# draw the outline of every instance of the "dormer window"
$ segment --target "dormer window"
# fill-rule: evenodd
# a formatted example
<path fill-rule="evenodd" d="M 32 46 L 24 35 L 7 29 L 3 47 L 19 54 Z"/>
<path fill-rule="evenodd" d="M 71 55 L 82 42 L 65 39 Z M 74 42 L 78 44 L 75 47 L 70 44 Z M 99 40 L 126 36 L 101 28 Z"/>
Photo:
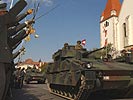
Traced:
<path fill-rule="evenodd" d="M 111 12 L 111 16 L 114 15 L 116 15 L 116 10 L 112 10 Z"/>

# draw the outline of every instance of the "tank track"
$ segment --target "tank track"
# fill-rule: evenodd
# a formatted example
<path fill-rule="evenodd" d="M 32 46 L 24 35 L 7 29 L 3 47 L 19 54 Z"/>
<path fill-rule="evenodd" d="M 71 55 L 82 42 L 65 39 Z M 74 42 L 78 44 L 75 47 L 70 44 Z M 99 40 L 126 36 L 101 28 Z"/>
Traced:
<path fill-rule="evenodd" d="M 70 100 L 87 100 L 87 99 L 89 95 L 89 90 L 87 86 L 86 85 L 85 81 L 83 79 L 81 82 L 81 85 L 80 85 L 77 93 L 73 93 L 67 92 L 64 90 L 58 90 L 52 87 L 51 88 L 51 84 L 47 83 L 48 89 L 50 93 L 54 94 L 67 99 Z M 58 88 L 61 88 L 63 87 L 59 87 L 59 86 L 58 84 Z"/>

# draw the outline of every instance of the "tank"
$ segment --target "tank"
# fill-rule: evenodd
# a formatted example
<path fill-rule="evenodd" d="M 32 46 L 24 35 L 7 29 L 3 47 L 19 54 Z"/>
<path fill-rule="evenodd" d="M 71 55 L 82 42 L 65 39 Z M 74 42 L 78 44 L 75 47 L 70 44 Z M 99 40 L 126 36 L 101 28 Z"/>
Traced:
<path fill-rule="evenodd" d="M 68 48 L 64 49 L 65 48 L 60 49 L 56 52 L 53 55 L 53 62 L 48 63 L 46 75 L 48 83 L 47 83 L 49 91 L 54 94 L 58 95 L 71 100 L 87 100 L 88 97 L 92 95 L 98 94 L 102 94 L 107 96 L 108 97 L 124 97 L 128 96 L 132 93 L 132 89 L 131 88 L 133 84 L 133 65 L 123 62 L 117 62 L 109 58 L 103 59 L 101 56 L 97 57 L 97 52 L 98 52 L 104 49 L 105 48 L 101 48 L 93 51 L 88 51 L 88 50 L 84 48 L 80 50 L 76 50 L 74 45 L 69 45 Z"/>
<path fill-rule="evenodd" d="M 115 59 L 113 59 L 119 62 L 123 62 L 131 64 L 133 64 L 133 49 L 132 49 L 127 51 L 125 50 L 124 50 L 120 53 L 123 54 L 119 57 Z"/>
<path fill-rule="evenodd" d="M 130 63 L 132 63 L 133 65 L 133 50 L 131 49 L 130 51 L 125 53 L 125 62 Z"/>
<path fill-rule="evenodd" d="M 39 69 L 34 68 L 30 69 L 32 68 L 28 68 L 26 71 L 25 77 L 25 81 L 28 85 L 31 81 L 37 81 L 37 83 L 41 84 L 45 83 L 46 77 L 45 78 L 45 73 L 38 70 Z"/>

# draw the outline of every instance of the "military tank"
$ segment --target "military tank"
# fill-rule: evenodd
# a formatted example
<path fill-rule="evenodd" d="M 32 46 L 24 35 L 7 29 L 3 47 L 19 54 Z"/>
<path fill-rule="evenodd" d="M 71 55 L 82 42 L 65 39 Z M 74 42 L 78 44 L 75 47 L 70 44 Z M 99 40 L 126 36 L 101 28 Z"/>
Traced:
<path fill-rule="evenodd" d="M 33 68 L 28 68 L 27 70 L 26 68 L 25 81 L 28 85 L 31 81 L 37 81 L 37 83 L 42 84 L 44 84 L 46 79 L 45 74 L 44 72 L 39 71 L 39 69 Z"/>
<path fill-rule="evenodd" d="M 122 51 L 122 56 L 119 57 L 115 59 L 116 61 L 120 62 L 124 62 L 128 63 L 133 64 L 133 50 L 132 49 L 127 51 L 125 50 Z"/>
<path fill-rule="evenodd" d="M 122 62 L 117 62 L 113 60 L 109 59 L 107 61 L 107 57 L 106 59 L 99 58 L 93 55 L 97 52 L 105 48 L 101 48 L 93 51 L 87 51 L 86 49 L 76 50 L 74 45 L 67 45 L 69 46 L 65 49 L 63 48 L 58 50 L 58 51 L 53 54 L 53 58 L 54 62 L 50 62 L 47 66 L 47 70 L 46 75 L 48 83 L 47 83 L 49 91 L 54 94 L 61 96 L 67 99 L 74 100 L 87 100 L 88 97 L 95 94 L 103 94 L 109 97 L 122 97 L 131 94 L 132 90 L 131 88 L 133 84 L 133 65 L 131 64 L 126 63 Z"/>

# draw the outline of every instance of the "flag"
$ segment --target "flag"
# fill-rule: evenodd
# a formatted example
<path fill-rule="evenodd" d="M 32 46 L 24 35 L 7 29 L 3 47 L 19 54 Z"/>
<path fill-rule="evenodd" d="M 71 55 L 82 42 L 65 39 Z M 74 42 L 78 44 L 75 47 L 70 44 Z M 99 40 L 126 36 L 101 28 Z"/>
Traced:
<path fill-rule="evenodd" d="M 107 30 L 105 30 L 105 38 L 107 35 Z"/>
<path fill-rule="evenodd" d="M 84 45 L 84 47 L 86 43 L 86 39 L 85 39 L 83 40 L 82 41 L 82 45 Z"/>
<path fill-rule="evenodd" d="M 104 46 L 107 46 L 108 40 L 109 39 L 105 39 L 105 43 Z"/>
<path fill-rule="evenodd" d="M 105 34 L 105 38 L 107 35 L 107 29 L 106 31 L 105 27 L 103 27 L 103 31 Z"/>

